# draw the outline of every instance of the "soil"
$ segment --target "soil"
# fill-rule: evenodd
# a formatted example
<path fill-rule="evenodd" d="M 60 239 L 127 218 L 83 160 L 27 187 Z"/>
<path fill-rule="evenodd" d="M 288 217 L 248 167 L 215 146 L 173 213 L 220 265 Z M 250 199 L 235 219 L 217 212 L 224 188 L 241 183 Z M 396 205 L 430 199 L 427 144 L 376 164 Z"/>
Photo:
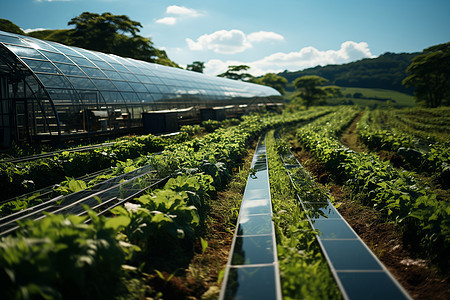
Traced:
<path fill-rule="evenodd" d="M 350 200 L 352 198 L 351 192 L 343 186 L 336 184 L 324 165 L 317 161 L 312 154 L 299 148 L 295 148 L 293 152 L 300 162 L 311 174 L 320 183 L 326 186 L 334 197 L 336 206 L 338 206 L 338 210 L 350 225 L 405 289 L 413 299 L 450 299 L 450 277 L 438 273 L 428 260 L 419 257 L 416 254 L 403 247 L 403 242 L 401 229 L 395 224 L 384 219 L 379 212 L 372 208 Z M 346 138 L 347 142 L 353 146 L 355 145 L 355 138 Z M 345 132 L 349 133 L 350 129 Z M 352 125 L 357 123 L 353 122 Z"/>
<path fill-rule="evenodd" d="M 357 134 L 356 133 L 356 125 L 363 115 L 365 111 L 361 111 L 356 117 L 350 125 L 343 133 L 340 140 L 342 144 L 353 150 L 357 152 L 369 152 L 369 150 L 365 144 L 360 141 Z"/>

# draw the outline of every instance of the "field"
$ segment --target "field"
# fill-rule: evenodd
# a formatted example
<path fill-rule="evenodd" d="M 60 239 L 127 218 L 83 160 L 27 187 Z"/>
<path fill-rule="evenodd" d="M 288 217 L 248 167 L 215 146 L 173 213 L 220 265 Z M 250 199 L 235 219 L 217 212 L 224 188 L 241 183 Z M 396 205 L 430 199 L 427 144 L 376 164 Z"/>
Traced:
<path fill-rule="evenodd" d="M 377 105 L 380 107 L 386 107 L 388 99 L 390 99 L 395 107 L 412 107 L 416 104 L 414 104 L 413 96 L 403 93 L 391 90 L 377 89 L 363 88 L 359 88 L 343 87 L 341 92 L 345 95 L 349 94 L 354 95 L 355 93 L 359 93 L 363 95 L 364 99 L 358 99 L 353 97 L 352 101 L 356 104 L 362 106 L 366 105 L 369 106 Z M 344 100 L 342 97 L 340 100 Z M 374 100 L 379 99 L 381 100 Z"/>
<path fill-rule="evenodd" d="M 366 88 L 346 87 L 341 87 L 341 91 L 344 97 L 334 98 L 329 98 L 325 101 L 330 105 L 339 105 L 354 104 L 360 106 L 360 107 L 385 108 L 391 107 L 402 108 L 414 107 L 415 103 L 412 95 L 407 94 L 391 90 Z M 284 94 L 284 98 L 289 100 L 293 97 L 295 93 L 289 91 Z M 356 92 L 357 97 L 354 96 Z"/>
<path fill-rule="evenodd" d="M 14 187 L 0 204 L 0 232 L 12 231 L 0 238 L 1 294 L 10 298 L 32 296 L 95 298 L 215 299 L 220 291 L 234 233 L 239 231 L 239 208 L 247 182 L 259 171 L 250 165 L 256 142 L 264 136 L 273 214 L 273 233 L 275 237 L 282 295 L 286 299 L 310 298 L 319 299 L 340 299 L 342 294 L 318 240 L 324 232 L 318 234 L 306 219 L 312 213 L 296 199 L 318 204 L 330 201 L 413 298 L 445 298 L 449 297 L 450 209 L 449 184 L 450 146 L 449 109 L 364 109 L 353 106 L 328 106 L 275 114 L 270 113 L 248 116 L 239 121 L 215 123 L 213 127 L 185 127 L 181 135 L 173 137 L 142 136 L 82 153 L 65 152 L 31 162 L 0 164 L 0 185 Z M 343 93 L 362 93 L 365 98 L 393 98 L 397 104 L 407 107 L 413 97 L 390 91 L 346 88 Z M 36 213 L 44 206 L 52 213 L 56 209 L 63 212 L 23 217 L 13 232 L 13 218 L 25 212 Z M 304 168 L 289 172 L 284 156 L 291 150 Z M 66 206 L 78 212 L 69 214 Z"/>

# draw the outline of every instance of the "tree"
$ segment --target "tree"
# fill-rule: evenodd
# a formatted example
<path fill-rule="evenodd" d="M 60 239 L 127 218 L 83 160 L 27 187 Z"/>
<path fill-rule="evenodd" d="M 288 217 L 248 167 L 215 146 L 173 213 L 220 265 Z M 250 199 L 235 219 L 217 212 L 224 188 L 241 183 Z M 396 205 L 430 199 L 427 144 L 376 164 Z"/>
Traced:
<path fill-rule="evenodd" d="M 254 77 L 250 74 L 241 71 L 246 71 L 251 68 L 250 67 L 246 65 L 237 65 L 235 66 L 228 66 L 228 70 L 225 72 L 221 74 L 217 75 L 218 76 L 236 80 L 247 81 L 251 80 Z"/>
<path fill-rule="evenodd" d="M 0 19 L 0 30 L 3 31 L 17 34 L 22 35 L 26 35 L 26 33 L 18 26 L 12 22 L 6 19 Z"/>
<path fill-rule="evenodd" d="M 284 89 L 288 83 L 287 79 L 283 77 L 277 75 L 273 73 L 268 73 L 263 76 L 264 77 L 258 78 L 253 78 L 252 82 L 272 87 L 278 91 L 282 94 L 284 94 Z"/>
<path fill-rule="evenodd" d="M 328 98 L 336 98 L 343 97 L 342 91 L 340 87 L 332 85 L 328 86 L 323 87 L 323 89 L 326 93 Z"/>
<path fill-rule="evenodd" d="M 186 69 L 192 71 L 196 72 L 203 73 L 204 67 L 205 69 L 204 62 L 196 61 L 195 61 L 191 64 L 187 65 Z"/>
<path fill-rule="evenodd" d="M 437 107 L 441 105 L 450 105 L 450 42 L 434 46 L 433 46 L 423 50 L 423 53 L 414 58 L 406 71 L 409 75 L 403 80 L 403 84 L 408 87 L 415 87 L 414 95 L 415 93 L 416 102 L 421 103 L 423 102 L 427 107 Z"/>
<path fill-rule="evenodd" d="M 301 97 L 307 107 L 311 106 L 315 102 L 326 96 L 326 92 L 320 86 L 329 81 L 322 77 L 314 75 L 308 75 L 297 78 L 293 83 L 298 92 L 297 96 Z"/>
<path fill-rule="evenodd" d="M 120 56 L 133 58 L 150 62 L 165 62 L 161 64 L 170 64 L 164 60 L 168 59 L 166 53 L 153 47 L 152 41 L 149 38 L 145 38 L 137 34 L 142 26 L 139 22 L 131 20 L 127 15 L 114 15 L 110 13 L 104 13 L 100 15 L 95 13 L 83 12 L 82 14 L 70 20 L 67 25 L 75 25 L 75 28 L 69 32 L 69 44 L 75 46 L 92 50 L 115 54 Z"/>

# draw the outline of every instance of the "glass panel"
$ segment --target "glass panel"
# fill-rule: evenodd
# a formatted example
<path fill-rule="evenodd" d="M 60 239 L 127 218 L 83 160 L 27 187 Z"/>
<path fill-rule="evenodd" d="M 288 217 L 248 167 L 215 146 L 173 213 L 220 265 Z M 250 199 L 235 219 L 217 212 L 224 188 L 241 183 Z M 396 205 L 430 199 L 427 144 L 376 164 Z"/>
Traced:
<path fill-rule="evenodd" d="M 8 50 L 9 49 L 18 56 L 21 57 L 25 57 L 41 59 L 46 60 L 46 58 L 41 55 L 37 50 L 30 48 L 28 48 L 16 46 L 7 45 Z"/>
<path fill-rule="evenodd" d="M 133 74 L 125 72 L 122 72 L 120 73 L 123 78 L 128 81 L 135 82 L 139 82 L 139 81 Z"/>
<path fill-rule="evenodd" d="M 346 223 L 343 219 L 330 219 L 323 218 L 317 219 L 312 221 L 314 227 L 320 231 L 319 236 L 323 239 L 347 239 L 358 238 L 355 234 Z"/>
<path fill-rule="evenodd" d="M 349 299 L 381 299 L 385 300 L 392 299 L 408 299 L 399 288 L 385 272 L 338 272 L 338 276 L 342 284 L 348 295 Z"/>
<path fill-rule="evenodd" d="M 246 189 L 243 197 L 243 201 L 255 199 L 268 199 L 270 198 L 270 194 L 268 189 L 266 188 L 262 188 L 264 189 Z M 261 180 L 257 180 L 263 182 L 265 182 Z"/>
<path fill-rule="evenodd" d="M 26 64 L 35 72 L 40 72 L 47 73 L 58 74 L 59 71 L 55 68 L 55 66 L 48 61 L 36 60 L 27 59 L 23 59 Z"/>
<path fill-rule="evenodd" d="M 138 96 L 141 101 L 149 102 L 153 102 L 153 98 L 150 93 L 137 93 Z"/>
<path fill-rule="evenodd" d="M 78 67 L 72 64 L 68 64 L 56 63 L 55 64 L 65 75 L 80 76 L 86 76 Z"/>
<path fill-rule="evenodd" d="M 269 199 L 266 199 L 262 200 L 256 200 L 246 201 L 242 202 L 241 209 L 239 213 L 243 215 L 254 214 L 270 214 L 271 212 L 270 201 Z"/>
<path fill-rule="evenodd" d="M 118 72 L 111 70 L 102 70 L 106 75 L 107 76 L 111 79 L 116 79 L 123 80 L 123 79 Z"/>
<path fill-rule="evenodd" d="M 126 82 L 122 81 L 114 81 L 116 80 L 113 81 L 114 83 L 117 87 L 119 91 L 133 91 L 133 90 L 130 85 Z"/>
<path fill-rule="evenodd" d="M 145 83 L 152 83 L 152 81 L 147 76 L 143 75 L 135 75 L 138 79 L 140 82 Z"/>
<path fill-rule="evenodd" d="M 275 276 L 275 271 L 273 266 L 265 266 L 263 267 L 252 267 L 230 268 L 224 299 L 257 299 L 261 300 L 270 299 L 276 299 Z"/>
<path fill-rule="evenodd" d="M 42 81 L 43 85 L 47 87 L 64 88 L 72 88 L 72 87 L 66 79 L 65 77 L 57 75 L 53 75 L 41 74 L 37 73 L 38 78 Z"/>
<path fill-rule="evenodd" d="M 159 77 L 153 76 L 149 76 L 151 80 L 155 83 L 160 84 L 164 83 L 163 82 Z"/>
<path fill-rule="evenodd" d="M 99 69 L 95 68 L 82 67 L 83 71 L 90 77 L 101 78 L 106 78 L 106 77 Z"/>
<path fill-rule="evenodd" d="M 89 62 L 86 58 L 75 56 L 69 56 L 70 59 L 76 64 L 80 66 L 93 66 L 91 62 Z"/>
<path fill-rule="evenodd" d="M 159 100 L 163 99 L 163 98 L 162 94 L 158 93 L 152 93 L 152 98 L 153 96 L 154 100 Z"/>
<path fill-rule="evenodd" d="M 2 35 L 4 34 L 0 34 L 0 41 L 4 43 L 9 43 L 19 45 L 23 44 L 23 41 L 17 37 Z"/>
<path fill-rule="evenodd" d="M 107 70 L 111 70 L 113 69 L 111 65 L 104 61 L 96 60 L 91 61 L 97 66 L 104 71 Z"/>
<path fill-rule="evenodd" d="M 107 103 L 123 103 L 123 99 L 120 93 L 118 92 L 113 92 L 101 91 L 101 93 Z"/>
<path fill-rule="evenodd" d="M 129 72 L 127 68 L 126 68 L 122 65 L 116 63 L 111 65 L 115 68 L 113 69 L 115 69 L 120 72 Z"/>
<path fill-rule="evenodd" d="M 89 59 L 94 59 L 99 60 L 98 56 L 95 54 L 98 52 L 91 51 L 84 49 L 79 48 L 75 48 L 76 50 Z"/>
<path fill-rule="evenodd" d="M 78 104 L 79 102 L 78 97 L 75 92 L 74 90 L 60 89 L 49 89 L 47 90 L 54 101 L 63 100 L 69 100 L 74 104 Z"/>
<path fill-rule="evenodd" d="M 305 207 L 308 211 L 308 215 L 309 215 L 311 219 L 317 219 L 326 218 L 330 219 L 334 218 L 336 219 L 340 219 L 341 217 L 331 203 L 323 203 L 325 204 L 317 203 L 319 204 L 313 203 L 305 203 L 304 205 Z"/>
<path fill-rule="evenodd" d="M 81 55 L 70 48 L 61 44 L 53 43 L 52 46 L 60 51 L 66 55 L 76 56 L 80 57 Z"/>
<path fill-rule="evenodd" d="M 50 60 L 54 62 L 62 62 L 66 63 L 73 64 L 73 62 L 69 60 L 69 59 L 62 54 L 51 52 L 46 51 L 42 51 L 43 56 L 44 55 Z"/>
<path fill-rule="evenodd" d="M 123 92 L 121 93 L 126 103 L 127 102 L 140 102 L 140 101 L 137 95 L 135 94 L 137 93 L 127 92 Z"/>
<path fill-rule="evenodd" d="M 72 83 L 76 89 L 96 89 L 95 87 L 89 79 L 84 77 L 68 77 L 68 78 Z"/>
<path fill-rule="evenodd" d="M 231 264 L 236 265 L 261 264 L 266 264 L 274 262 L 274 255 L 273 240 L 272 236 L 254 236 L 252 237 L 236 237 L 236 239 L 232 256 L 232 260 Z"/>
<path fill-rule="evenodd" d="M 160 93 L 160 92 L 159 88 L 155 85 L 151 84 L 147 84 L 145 85 L 147 89 L 150 93 Z"/>
<path fill-rule="evenodd" d="M 158 85 L 158 87 L 163 94 L 166 94 L 170 92 L 169 88 L 167 86 L 163 85 Z"/>
<path fill-rule="evenodd" d="M 268 234 L 272 234 L 272 224 L 270 215 L 244 215 L 246 216 L 241 216 L 239 220 L 238 227 L 237 235 L 249 235 Z"/>
<path fill-rule="evenodd" d="M 321 240 L 322 243 L 327 254 L 333 265 L 336 270 L 383 270 L 379 264 L 372 255 L 362 243 L 361 241 L 357 240 Z"/>
<path fill-rule="evenodd" d="M 117 89 L 111 81 L 106 79 L 105 80 L 99 79 L 92 79 L 92 80 L 99 90 L 109 90 L 116 91 Z"/>
<path fill-rule="evenodd" d="M 137 92 L 147 92 L 147 90 L 143 84 L 139 83 L 137 83 L 131 82 L 130 84 L 133 89 Z"/>

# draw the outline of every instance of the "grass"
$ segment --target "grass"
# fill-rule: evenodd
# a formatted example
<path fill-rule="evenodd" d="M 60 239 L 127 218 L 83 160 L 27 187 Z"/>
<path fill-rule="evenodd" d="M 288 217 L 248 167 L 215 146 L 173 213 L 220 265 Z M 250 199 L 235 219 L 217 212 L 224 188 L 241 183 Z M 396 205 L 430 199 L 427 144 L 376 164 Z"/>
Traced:
<path fill-rule="evenodd" d="M 400 92 L 392 90 L 378 89 L 364 88 L 342 87 L 342 93 L 345 95 L 349 94 L 353 95 L 356 93 L 361 93 L 363 98 L 360 99 L 356 98 L 346 98 L 344 97 L 335 99 L 331 99 L 327 100 L 330 104 L 334 102 L 339 102 L 352 100 L 354 104 L 362 106 L 368 106 L 387 107 L 389 106 L 388 101 L 383 99 L 389 99 L 393 102 L 392 105 L 396 107 L 414 107 L 415 103 L 412 95 L 407 94 Z"/>
<path fill-rule="evenodd" d="M 392 90 L 380 89 L 365 88 L 347 87 L 341 87 L 341 91 L 344 96 L 348 94 L 354 95 L 354 93 L 361 93 L 363 98 L 358 99 L 353 97 L 349 98 L 342 97 L 333 99 L 327 99 L 327 103 L 333 105 L 347 104 L 351 100 L 353 104 L 365 107 L 367 106 L 375 108 L 388 108 L 390 104 L 395 107 L 399 108 L 414 107 L 415 103 L 412 95 Z M 289 100 L 296 94 L 296 92 L 288 91 L 287 90 L 283 96 L 284 99 Z M 393 100 L 388 103 L 387 99 Z"/>

